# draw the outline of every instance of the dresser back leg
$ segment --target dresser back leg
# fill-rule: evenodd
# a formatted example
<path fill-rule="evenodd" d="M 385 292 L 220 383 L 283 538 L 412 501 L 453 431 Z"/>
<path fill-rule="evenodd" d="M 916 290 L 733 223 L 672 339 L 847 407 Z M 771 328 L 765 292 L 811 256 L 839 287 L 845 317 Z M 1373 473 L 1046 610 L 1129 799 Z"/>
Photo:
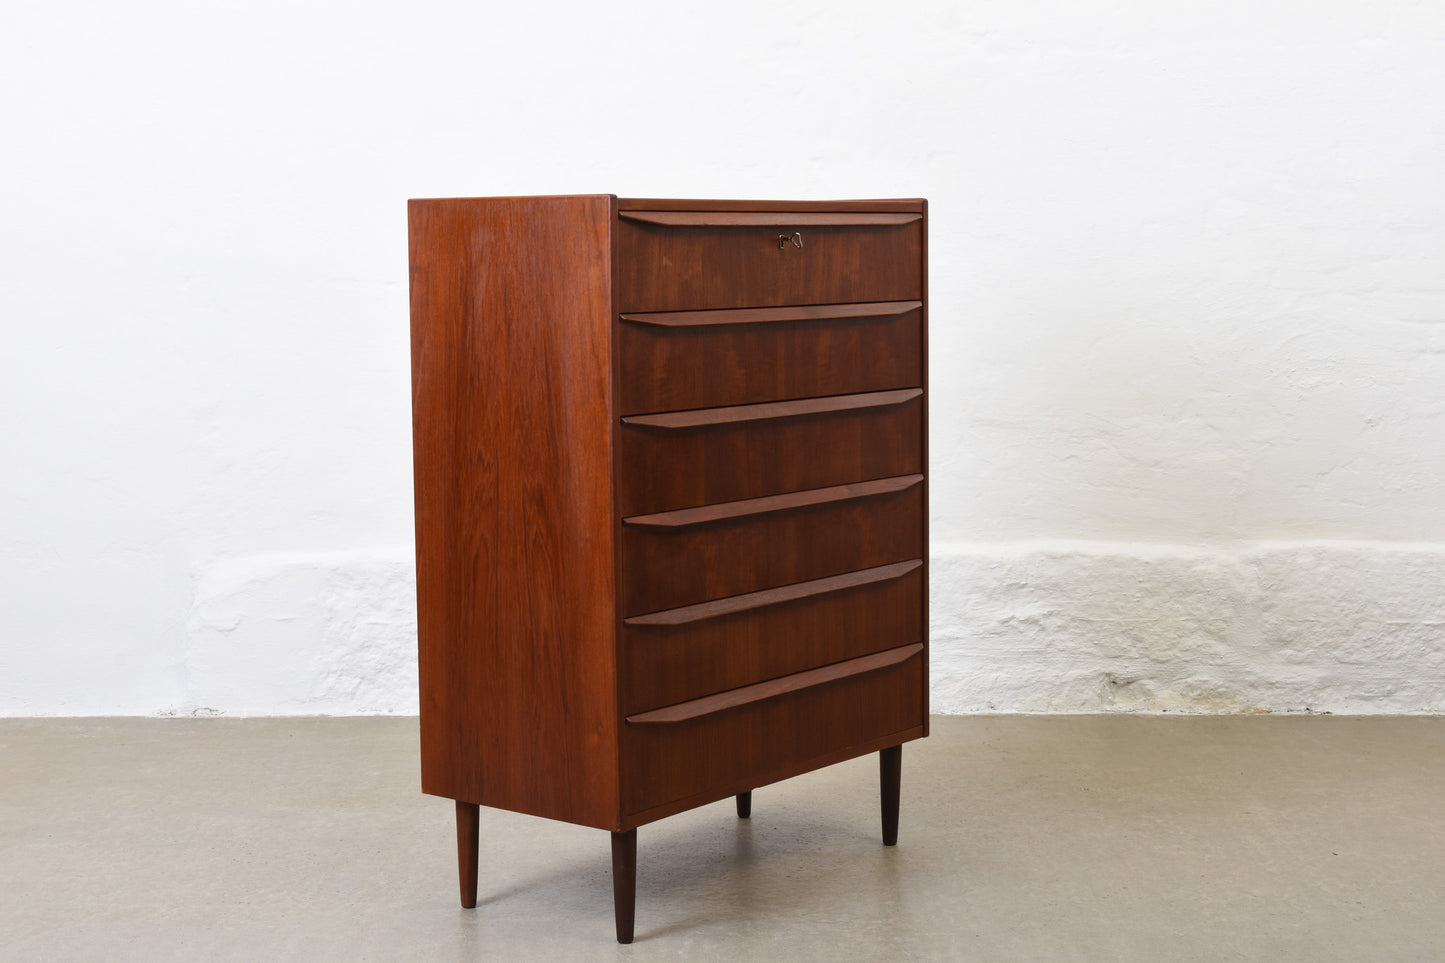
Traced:
<path fill-rule="evenodd" d="M 477 899 L 479 844 L 479 805 L 457 801 L 456 807 L 458 864 L 461 905 L 465 908 L 475 908 Z"/>
<path fill-rule="evenodd" d="M 750 818 L 752 793 L 751 791 L 736 794 L 736 804 L 737 816 L 740 818 Z"/>

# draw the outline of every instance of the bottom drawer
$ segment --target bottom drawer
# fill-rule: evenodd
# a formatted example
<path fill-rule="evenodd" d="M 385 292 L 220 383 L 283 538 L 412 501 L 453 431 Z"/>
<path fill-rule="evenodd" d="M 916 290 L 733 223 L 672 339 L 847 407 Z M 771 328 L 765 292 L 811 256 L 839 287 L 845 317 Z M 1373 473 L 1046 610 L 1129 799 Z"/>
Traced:
<path fill-rule="evenodd" d="M 626 716 L 916 642 L 924 638 L 924 572 L 921 558 L 908 561 L 624 620 L 619 671 L 623 710 Z"/>
<path fill-rule="evenodd" d="M 629 814 L 643 814 L 683 799 L 693 804 L 747 790 L 880 747 L 870 743 L 923 726 L 926 648 L 915 644 L 628 718 L 624 733 L 624 807 Z"/>

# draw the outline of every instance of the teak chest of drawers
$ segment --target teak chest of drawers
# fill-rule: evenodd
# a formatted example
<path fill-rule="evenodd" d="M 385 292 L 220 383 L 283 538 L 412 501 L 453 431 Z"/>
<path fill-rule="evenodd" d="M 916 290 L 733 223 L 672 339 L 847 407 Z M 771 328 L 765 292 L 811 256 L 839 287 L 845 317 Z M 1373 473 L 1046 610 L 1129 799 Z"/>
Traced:
<path fill-rule="evenodd" d="M 462 904 L 475 906 L 480 804 L 610 830 L 618 940 L 632 940 L 637 826 L 732 795 L 746 817 L 754 788 L 869 752 L 880 752 L 884 844 L 896 842 L 901 743 L 927 734 L 926 205 L 924 201 L 769 202 L 644 200 L 589 196 L 414 200 L 409 203 L 415 493 L 423 791 L 456 800 Z"/>

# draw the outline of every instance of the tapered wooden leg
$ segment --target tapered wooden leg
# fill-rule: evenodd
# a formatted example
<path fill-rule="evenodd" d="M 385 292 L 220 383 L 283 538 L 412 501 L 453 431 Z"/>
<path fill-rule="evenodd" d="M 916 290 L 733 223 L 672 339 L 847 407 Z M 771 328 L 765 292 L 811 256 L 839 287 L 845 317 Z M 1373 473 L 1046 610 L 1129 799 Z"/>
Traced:
<path fill-rule="evenodd" d="M 630 944 L 633 940 L 635 908 L 636 874 L 636 845 L 637 833 L 635 829 L 623 833 L 611 832 L 612 869 L 616 934 L 617 941 L 622 944 Z"/>
<path fill-rule="evenodd" d="M 880 771 L 880 784 L 883 844 L 887 846 L 896 845 L 898 830 L 901 771 L 901 745 L 881 750 L 879 755 Z"/>
<path fill-rule="evenodd" d="M 479 842 L 479 805 L 457 801 L 456 806 L 458 862 L 461 905 L 465 908 L 475 908 L 477 899 Z"/>
<path fill-rule="evenodd" d="M 751 791 L 736 794 L 736 802 L 737 816 L 740 818 L 750 818 L 751 808 Z"/>

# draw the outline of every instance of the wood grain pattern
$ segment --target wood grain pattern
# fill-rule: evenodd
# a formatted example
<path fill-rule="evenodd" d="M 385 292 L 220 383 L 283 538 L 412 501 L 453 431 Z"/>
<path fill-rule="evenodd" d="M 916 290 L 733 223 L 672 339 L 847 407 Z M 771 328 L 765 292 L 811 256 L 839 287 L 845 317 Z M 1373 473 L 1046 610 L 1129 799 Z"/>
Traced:
<path fill-rule="evenodd" d="M 923 660 L 916 655 L 901 663 L 731 710 L 672 725 L 627 726 L 623 735 L 631 778 L 625 787 L 627 804 L 634 814 L 666 813 L 668 803 L 681 799 L 720 798 L 831 762 L 867 752 L 881 739 L 897 745 L 920 726 L 919 676 L 923 674 Z"/>
<path fill-rule="evenodd" d="M 923 384 L 922 309 L 916 306 L 900 313 L 881 303 L 876 314 L 852 314 L 853 305 L 827 306 L 785 310 L 792 317 L 769 317 L 771 309 L 700 313 L 759 317 L 766 320 L 708 325 L 653 325 L 622 322 L 617 333 L 620 412 L 626 415 L 918 387 Z"/>
<path fill-rule="evenodd" d="M 920 559 L 907 561 L 629 618 L 624 625 L 621 656 L 623 714 L 632 714 L 922 640 L 925 633 L 917 598 L 922 579 Z"/>
<path fill-rule="evenodd" d="M 902 315 L 922 307 L 922 301 L 899 301 L 850 304 L 806 305 L 766 308 L 634 313 L 619 315 L 622 321 L 658 327 L 704 327 L 730 325 L 768 324 L 782 322 L 870 317 L 881 318 Z"/>
<path fill-rule="evenodd" d="M 911 300 L 921 299 L 921 221 L 891 226 L 823 226 L 803 228 L 803 249 L 779 248 L 777 229 L 765 226 L 674 227 L 625 221 L 618 223 L 616 276 L 618 313 L 652 312 L 779 305 Z"/>
<path fill-rule="evenodd" d="M 923 524 L 921 486 L 914 484 L 904 490 L 843 499 L 782 511 L 746 515 L 672 528 L 622 526 L 624 560 L 621 591 L 624 617 L 657 611 L 920 557 Z"/>
<path fill-rule="evenodd" d="M 630 517 L 718 503 L 728 503 L 921 472 L 924 467 L 920 389 L 895 391 L 642 417 L 643 423 L 627 417 L 618 436 L 618 510 Z"/>
<path fill-rule="evenodd" d="M 612 509 L 610 341 L 613 315 L 608 265 L 614 216 L 610 197 L 410 202 L 414 446 L 423 789 L 429 793 L 611 829 L 620 828 L 618 806 L 614 559 Z"/>
<path fill-rule="evenodd" d="M 838 212 L 791 212 L 773 211 L 757 212 L 633 211 L 619 211 L 621 219 L 643 223 L 679 227 L 760 226 L 784 228 L 796 228 L 814 226 L 892 226 L 912 223 L 921 220 L 920 213 Z"/>
<path fill-rule="evenodd" d="M 680 723 L 732 710 L 844 679 L 865 674 L 896 665 L 918 654 L 924 648 L 920 642 L 784 676 L 628 716 L 625 721 L 632 725 L 660 725 Z"/>

